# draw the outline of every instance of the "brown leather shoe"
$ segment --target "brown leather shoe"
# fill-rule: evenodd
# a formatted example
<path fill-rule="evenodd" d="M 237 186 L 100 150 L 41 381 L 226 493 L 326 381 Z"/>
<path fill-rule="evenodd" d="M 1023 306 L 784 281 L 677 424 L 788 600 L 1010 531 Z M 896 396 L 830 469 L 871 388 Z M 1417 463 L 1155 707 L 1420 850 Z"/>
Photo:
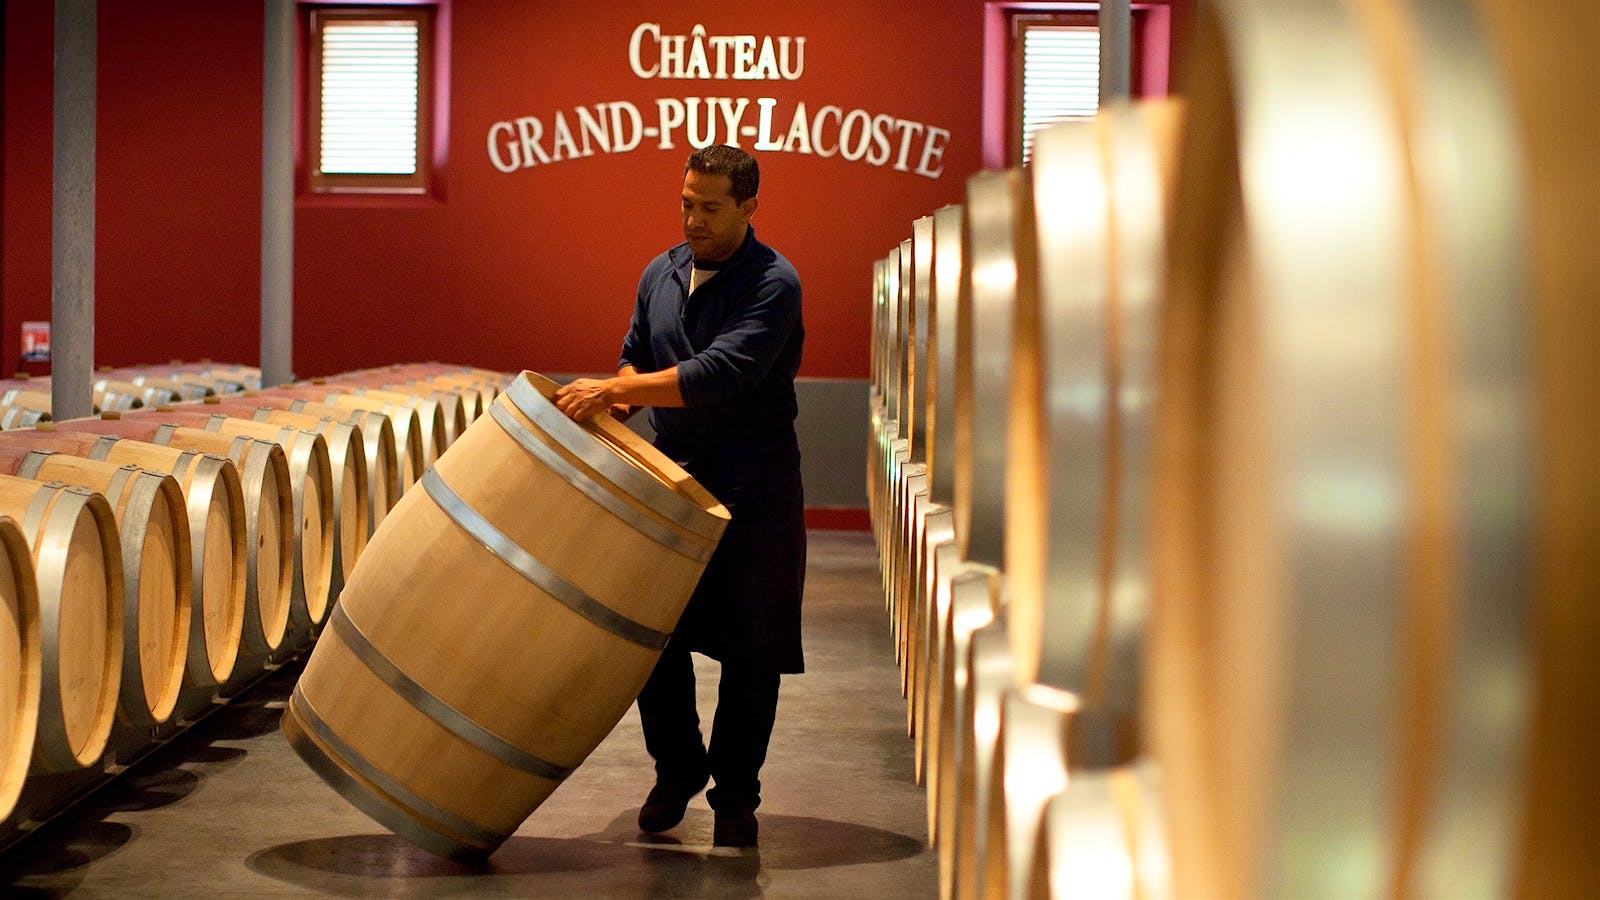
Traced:
<path fill-rule="evenodd" d="M 741 807 L 732 809 L 715 809 L 714 834 L 714 845 L 732 847 L 752 847 L 757 845 L 759 828 L 753 809 Z"/>
<path fill-rule="evenodd" d="M 638 814 L 638 826 L 640 830 L 649 833 L 664 832 L 678 825 L 684 817 L 688 802 L 703 789 L 710 780 L 708 776 L 697 784 L 691 782 L 686 785 L 657 782 L 648 795 Z"/>

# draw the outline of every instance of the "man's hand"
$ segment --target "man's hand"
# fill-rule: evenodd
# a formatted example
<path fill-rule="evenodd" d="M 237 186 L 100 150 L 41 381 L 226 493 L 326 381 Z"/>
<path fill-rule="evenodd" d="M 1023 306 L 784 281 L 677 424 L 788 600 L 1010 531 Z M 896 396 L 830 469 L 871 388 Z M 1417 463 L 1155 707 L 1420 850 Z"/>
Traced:
<path fill-rule="evenodd" d="M 620 421 L 625 421 L 644 406 L 681 407 L 685 404 L 677 382 L 677 367 L 650 373 L 638 373 L 631 365 L 622 367 L 617 377 L 599 379 L 579 378 L 557 389 L 554 400 L 559 410 L 572 419 L 581 421 L 605 411 Z"/>
<path fill-rule="evenodd" d="M 618 402 L 613 398 L 617 378 L 601 379 L 579 378 L 559 388 L 555 394 L 554 400 L 559 410 L 573 420 L 582 421 L 598 413 L 608 412 L 615 416 L 615 408 L 620 406 L 626 409 L 626 405 Z"/>

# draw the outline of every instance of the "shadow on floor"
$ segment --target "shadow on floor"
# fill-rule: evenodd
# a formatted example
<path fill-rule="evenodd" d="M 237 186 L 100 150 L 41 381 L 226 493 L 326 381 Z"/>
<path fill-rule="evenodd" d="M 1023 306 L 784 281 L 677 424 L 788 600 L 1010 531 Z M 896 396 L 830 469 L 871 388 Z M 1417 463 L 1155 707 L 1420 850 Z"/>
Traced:
<path fill-rule="evenodd" d="M 213 742 L 243 740 L 275 729 L 300 667 L 293 665 L 262 680 L 263 687 L 211 712 L 205 719 L 150 750 L 120 775 L 98 785 L 0 854 L 0 897 L 48 897 L 69 894 L 76 885 L 73 873 L 120 850 L 138 837 L 137 827 L 105 820 L 114 813 L 152 811 L 178 803 L 196 792 L 208 777 L 241 761 L 249 754 L 244 748 L 219 745 Z M 69 797 L 84 780 L 80 773 L 33 773 L 27 790 L 44 797 Z M 17 883 L 41 877 L 49 880 L 51 888 L 41 889 Z"/>
<path fill-rule="evenodd" d="M 551 838 L 515 835 L 481 865 L 464 864 L 436 857 L 393 835 L 363 834 L 316 839 L 280 845 L 251 855 L 245 862 L 253 870 L 276 880 L 314 890 L 363 896 L 412 896 L 442 892 L 495 893 L 534 891 L 541 893 L 617 897 L 748 897 L 761 895 L 765 871 L 809 869 L 883 862 L 914 856 L 924 850 L 918 839 L 853 823 L 777 815 L 761 816 L 762 847 L 744 850 L 710 846 L 711 814 L 703 810 L 693 810 L 674 834 L 651 836 L 636 831 L 632 810 L 618 817 L 602 832 L 577 838 Z"/>
<path fill-rule="evenodd" d="M 490 858 L 477 866 L 438 858 L 393 835 L 365 834 L 310 840 L 277 846 L 247 857 L 246 865 L 255 872 L 302 888 L 348 896 L 397 897 L 445 894 L 468 896 L 477 894 L 630 897 L 758 897 L 761 857 L 753 851 L 727 855 L 657 853 L 635 846 L 571 839 L 513 836 Z"/>

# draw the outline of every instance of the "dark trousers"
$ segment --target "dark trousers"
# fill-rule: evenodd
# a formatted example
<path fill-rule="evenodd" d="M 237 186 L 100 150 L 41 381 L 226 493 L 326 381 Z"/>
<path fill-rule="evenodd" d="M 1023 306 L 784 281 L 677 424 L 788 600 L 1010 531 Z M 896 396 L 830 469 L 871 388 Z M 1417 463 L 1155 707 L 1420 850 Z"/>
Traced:
<path fill-rule="evenodd" d="M 693 788 L 709 773 L 716 784 L 706 796 L 713 809 L 755 808 L 760 802 L 759 773 L 766 756 L 775 717 L 780 678 L 775 670 L 723 663 L 709 751 L 702 740 L 696 701 L 695 677 L 690 652 L 673 640 L 667 646 L 637 700 L 647 750 L 655 761 L 658 782 Z"/>

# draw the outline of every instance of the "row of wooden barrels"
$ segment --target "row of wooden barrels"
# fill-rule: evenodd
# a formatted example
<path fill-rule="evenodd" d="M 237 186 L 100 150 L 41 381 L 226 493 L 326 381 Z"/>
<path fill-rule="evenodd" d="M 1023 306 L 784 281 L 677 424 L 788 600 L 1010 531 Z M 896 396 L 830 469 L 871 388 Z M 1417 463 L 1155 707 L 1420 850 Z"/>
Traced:
<path fill-rule="evenodd" d="M 98 763 L 116 721 L 140 730 L 168 723 L 182 690 L 212 688 L 239 679 L 238 660 L 263 660 L 282 647 L 287 633 L 321 627 L 378 523 L 510 379 L 500 373 L 443 364 L 395 365 L 261 390 L 257 372 L 239 367 L 153 367 L 102 373 L 96 405 L 115 406 L 96 417 L 48 422 L 49 395 L 8 385 L 5 400 L 34 417 L 34 425 L 0 431 L 0 687 L 0 817 L 9 816 L 30 773 L 66 773 Z"/>
<path fill-rule="evenodd" d="M 1600 753 L 1600 527 L 1600 401 L 1600 258 L 1588 244 L 1600 225 L 1599 139 L 1590 102 L 1598 70 L 1556 5 L 1239 1 L 1200 6 L 1184 102 L 1117 104 L 1039 135 L 1030 167 L 972 176 L 963 203 L 922 218 L 875 269 L 869 493 L 888 609 L 945 897 L 1592 896 L 1600 881 L 1600 793 L 1591 770 Z"/>

